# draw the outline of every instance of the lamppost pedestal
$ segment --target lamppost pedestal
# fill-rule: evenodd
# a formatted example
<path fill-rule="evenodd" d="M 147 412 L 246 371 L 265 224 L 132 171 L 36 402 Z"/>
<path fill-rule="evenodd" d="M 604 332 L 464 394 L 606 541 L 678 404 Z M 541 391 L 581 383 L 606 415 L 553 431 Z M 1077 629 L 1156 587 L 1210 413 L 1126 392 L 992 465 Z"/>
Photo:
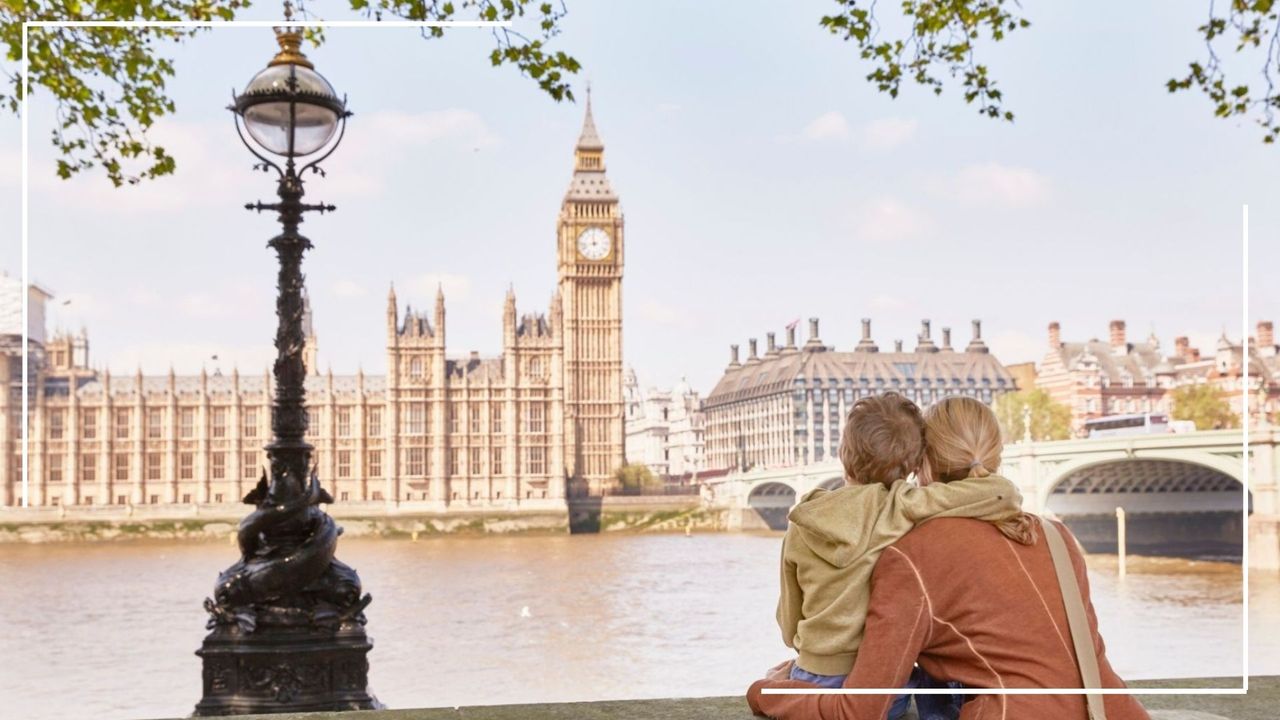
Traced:
<path fill-rule="evenodd" d="M 373 646 L 358 622 L 334 631 L 304 629 L 276 631 L 268 635 L 242 632 L 235 626 L 217 628 L 207 636 L 198 654 L 203 660 L 203 696 L 195 710 L 195 716 L 212 716 L 263 713 L 375 709 L 380 706 L 368 689 L 368 652 Z"/>

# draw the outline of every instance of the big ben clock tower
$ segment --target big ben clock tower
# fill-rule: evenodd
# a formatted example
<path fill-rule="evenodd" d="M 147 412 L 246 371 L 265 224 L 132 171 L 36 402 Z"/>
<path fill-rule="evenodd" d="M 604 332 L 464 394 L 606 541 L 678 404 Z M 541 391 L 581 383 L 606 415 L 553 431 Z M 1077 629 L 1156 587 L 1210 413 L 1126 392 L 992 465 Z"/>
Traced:
<path fill-rule="evenodd" d="M 610 487 L 614 471 L 624 463 L 624 441 L 622 379 L 622 325 L 623 215 L 605 172 L 602 143 L 594 126 L 589 89 L 583 126 L 575 151 L 574 175 L 560 210 L 558 225 L 558 263 L 559 291 L 563 305 L 565 422 L 564 433 L 565 473 L 572 484 L 597 492 Z"/>

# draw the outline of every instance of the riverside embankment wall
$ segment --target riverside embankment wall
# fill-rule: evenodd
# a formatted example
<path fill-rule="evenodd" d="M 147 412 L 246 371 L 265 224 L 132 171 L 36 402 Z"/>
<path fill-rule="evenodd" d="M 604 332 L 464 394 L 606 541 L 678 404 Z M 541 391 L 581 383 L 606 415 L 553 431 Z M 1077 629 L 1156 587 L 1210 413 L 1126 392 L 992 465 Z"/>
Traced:
<path fill-rule="evenodd" d="M 640 496 L 574 499 L 567 502 L 524 508 L 456 508 L 447 510 L 406 504 L 390 507 L 382 503 L 332 505 L 327 508 L 344 529 L 344 537 L 420 537 L 448 534 L 555 534 L 573 532 L 703 532 L 729 529 L 728 511 L 703 507 L 699 498 L 690 496 Z M 31 543 L 138 540 L 143 539 L 188 540 L 225 540 L 233 535 L 240 520 L 252 509 L 242 504 L 219 505 L 10 508 L 0 509 L 0 543 Z"/>

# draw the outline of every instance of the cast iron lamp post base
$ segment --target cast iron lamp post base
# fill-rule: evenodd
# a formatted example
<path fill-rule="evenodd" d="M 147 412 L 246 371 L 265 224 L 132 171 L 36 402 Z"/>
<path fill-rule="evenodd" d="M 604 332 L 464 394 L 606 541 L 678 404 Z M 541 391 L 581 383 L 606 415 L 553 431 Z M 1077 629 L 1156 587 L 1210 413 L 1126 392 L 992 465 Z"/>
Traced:
<path fill-rule="evenodd" d="M 195 716 L 215 716 L 264 713 L 378 709 L 382 706 L 368 690 L 368 663 L 366 655 L 372 646 L 362 626 L 354 622 L 333 632 L 308 630 L 278 631 L 268 635 L 244 633 L 234 626 L 216 629 L 205 639 L 203 647 L 196 653 L 203 658 L 203 697 L 195 709 Z"/>

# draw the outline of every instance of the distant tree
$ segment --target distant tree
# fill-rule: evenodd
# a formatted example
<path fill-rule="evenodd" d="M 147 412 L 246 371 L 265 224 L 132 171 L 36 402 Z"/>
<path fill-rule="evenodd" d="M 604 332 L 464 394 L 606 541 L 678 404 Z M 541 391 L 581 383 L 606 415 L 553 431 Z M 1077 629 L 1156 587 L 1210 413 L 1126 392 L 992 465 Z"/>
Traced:
<path fill-rule="evenodd" d="M 646 465 L 640 464 L 629 464 L 619 468 L 614 474 L 619 487 L 623 492 L 631 494 L 647 494 L 659 491 L 663 488 L 663 481 L 654 475 Z"/>
<path fill-rule="evenodd" d="M 60 155 L 55 172 L 64 179 L 92 168 L 101 168 L 113 185 L 134 184 L 175 172 L 176 160 L 162 147 L 151 143 L 146 134 L 157 119 L 176 111 L 165 85 L 175 72 L 168 46 L 187 41 L 206 29 L 180 28 L 61 27 L 29 29 L 29 82 L 24 88 L 21 83 L 22 23 L 28 21 L 148 20 L 153 21 L 230 21 L 251 4 L 248 0 L 5 0 L 0 3 L 0 44 L 8 48 L 3 69 L 9 86 L 0 90 L 0 104 L 16 115 L 23 95 L 38 88 L 50 94 L 56 103 L 57 124 L 51 138 Z M 501 0 L 342 0 L 334 3 L 368 19 L 526 21 L 531 37 L 513 28 L 493 30 L 495 46 L 488 56 L 491 65 L 514 65 L 556 101 L 574 100 L 567 76 L 581 69 L 577 59 L 548 47 L 567 11 L 561 1 Z M 444 28 L 424 28 L 421 35 L 428 39 L 443 37 Z M 324 34 L 313 28 L 306 35 L 315 46 L 323 42 Z M 302 6 L 301 18 L 317 19 Z"/>
<path fill-rule="evenodd" d="M 1177 420 L 1188 420 L 1194 422 L 1197 430 L 1240 428 L 1240 417 L 1233 412 L 1229 403 L 1216 388 L 1207 384 L 1197 384 L 1176 388 L 1172 393 L 1171 417 Z"/>
<path fill-rule="evenodd" d="M 1004 105 L 1005 96 L 985 63 L 979 60 L 979 51 L 1030 25 L 1019 0 L 903 0 L 897 3 L 879 3 L 875 0 L 835 0 L 839 11 L 821 18 L 820 24 L 831 33 L 854 44 L 860 57 L 873 65 L 866 79 L 895 99 L 905 79 L 941 94 L 948 77 L 959 82 L 966 103 L 976 104 L 980 114 L 1012 122 L 1015 114 Z M 1208 0 L 1208 19 L 1195 29 L 1205 43 L 1205 57 L 1191 61 L 1186 72 L 1165 81 L 1169 93 L 1196 89 L 1210 101 L 1215 117 L 1251 117 L 1262 129 L 1263 143 L 1274 143 L 1280 136 L 1280 16 L 1280 3 L 1275 0 Z M 1260 75 L 1251 82 L 1239 82 L 1238 67 L 1257 68 Z M 1240 56 L 1240 63 L 1232 62 L 1232 77 L 1229 81 L 1223 49 Z M 1162 13 L 1169 11 L 1162 4 L 1149 12 Z M 1105 14 L 1095 17 L 1096 22 L 1106 22 Z"/>
<path fill-rule="evenodd" d="M 995 411 L 1006 441 L 1015 442 L 1023 439 L 1025 432 L 1025 410 L 1030 408 L 1031 435 L 1033 440 L 1063 440 L 1071 436 L 1071 411 L 1066 405 L 1053 401 L 1048 392 L 1040 387 L 1001 395 L 995 403 Z"/>

